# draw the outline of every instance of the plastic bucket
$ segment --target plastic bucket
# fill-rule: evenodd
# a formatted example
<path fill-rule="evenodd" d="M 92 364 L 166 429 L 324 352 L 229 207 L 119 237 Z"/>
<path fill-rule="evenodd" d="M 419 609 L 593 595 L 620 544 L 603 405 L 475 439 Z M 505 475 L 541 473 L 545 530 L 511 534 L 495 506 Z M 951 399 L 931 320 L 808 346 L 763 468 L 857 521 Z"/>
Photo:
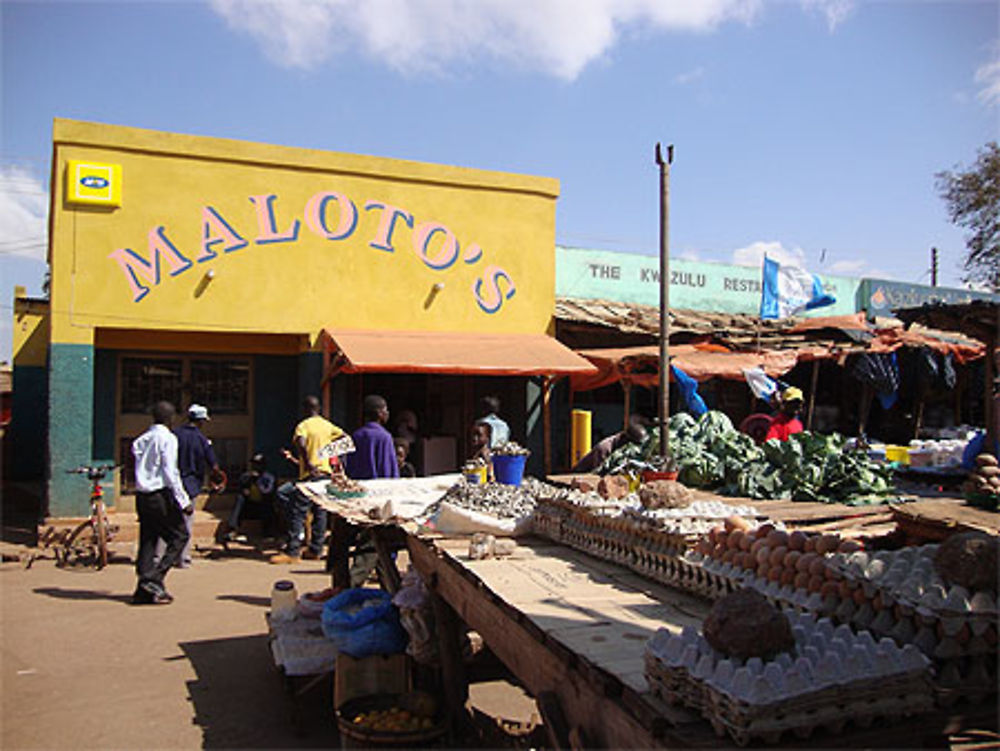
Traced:
<path fill-rule="evenodd" d="M 464 479 L 470 484 L 478 485 L 481 484 L 485 484 L 487 480 L 487 469 L 484 465 L 473 470 L 467 470 L 463 471 Z"/>
<path fill-rule="evenodd" d="M 495 478 L 498 483 L 517 486 L 521 485 L 527 458 L 527 456 L 522 454 L 520 455 L 494 455 L 492 458 Z"/>

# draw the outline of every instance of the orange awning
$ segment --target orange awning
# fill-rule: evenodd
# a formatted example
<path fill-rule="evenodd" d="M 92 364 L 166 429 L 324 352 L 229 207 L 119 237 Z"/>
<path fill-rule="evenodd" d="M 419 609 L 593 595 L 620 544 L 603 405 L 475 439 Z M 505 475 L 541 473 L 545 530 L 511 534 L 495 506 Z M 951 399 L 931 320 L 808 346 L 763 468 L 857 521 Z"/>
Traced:
<path fill-rule="evenodd" d="M 502 376 L 589 374 L 597 371 L 593 365 L 553 338 L 543 334 L 507 334 L 451 332 L 351 330 L 325 329 L 321 338 L 326 348 L 338 357 L 337 372 L 427 373 Z"/>

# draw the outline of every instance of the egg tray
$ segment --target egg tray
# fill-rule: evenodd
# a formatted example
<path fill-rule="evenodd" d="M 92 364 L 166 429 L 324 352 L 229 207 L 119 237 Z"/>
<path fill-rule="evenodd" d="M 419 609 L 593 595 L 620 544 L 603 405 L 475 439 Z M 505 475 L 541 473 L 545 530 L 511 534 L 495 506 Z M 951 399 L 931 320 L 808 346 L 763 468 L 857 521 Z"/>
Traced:
<path fill-rule="evenodd" d="M 699 566 L 691 563 L 687 558 L 691 545 L 698 535 L 672 533 L 655 523 L 642 523 L 635 517 L 625 518 L 554 499 L 539 500 L 534 519 L 534 532 L 594 556 L 626 567 L 654 581 L 711 599 L 716 598 L 734 590 L 738 585 L 722 577 L 713 576 Z"/>
<path fill-rule="evenodd" d="M 776 742 L 788 731 L 803 739 L 819 726 L 840 733 L 848 721 L 865 726 L 877 718 L 891 719 L 932 709 L 933 703 L 928 671 L 929 661 L 913 647 L 900 648 L 889 638 L 876 643 L 870 634 L 855 635 L 847 626 L 834 627 L 830 619 L 817 620 L 809 613 L 796 613 L 790 609 L 785 611 L 792 625 L 796 643 L 794 650 L 766 662 L 754 657 L 748 661 L 728 659 L 711 648 L 700 634 L 688 627 L 677 636 L 662 628 L 647 644 L 646 676 L 652 693 L 668 703 L 681 703 L 703 714 L 720 736 L 727 734 L 741 746 L 758 737 L 769 743 Z"/>
<path fill-rule="evenodd" d="M 847 587 L 856 586 L 849 597 L 811 593 L 766 580 L 740 568 L 703 558 L 698 553 L 688 553 L 688 562 L 708 570 L 709 579 L 721 580 L 734 589 L 745 587 L 755 589 L 775 605 L 812 613 L 820 617 L 829 617 L 838 624 L 847 624 L 858 631 L 869 630 L 876 639 L 890 637 L 899 645 L 912 644 L 933 661 L 935 695 L 939 706 L 948 706 L 965 699 L 976 702 L 997 689 L 997 626 L 986 618 L 974 619 L 971 624 L 957 623 L 950 612 L 934 613 L 899 602 L 876 611 L 870 598 L 858 605 L 855 595 L 862 585 L 847 579 L 840 566 L 834 567 L 834 574 L 847 581 Z M 839 553 L 828 557 L 828 566 L 845 557 Z"/>

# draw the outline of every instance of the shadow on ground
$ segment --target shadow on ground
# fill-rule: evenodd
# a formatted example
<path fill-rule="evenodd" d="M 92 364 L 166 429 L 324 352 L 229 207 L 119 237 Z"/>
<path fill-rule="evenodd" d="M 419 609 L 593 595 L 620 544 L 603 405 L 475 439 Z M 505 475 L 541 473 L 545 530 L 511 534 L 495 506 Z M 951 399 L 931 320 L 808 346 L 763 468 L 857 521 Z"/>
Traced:
<path fill-rule="evenodd" d="M 33 593 L 44 595 L 58 599 L 77 600 L 103 600 L 131 604 L 131 594 L 115 594 L 104 590 L 82 589 L 73 589 L 58 587 L 40 587 L 32 589 Z"/>
<path fill-rule="evenodd" d="M 189 698 L 194 707 L 194 723 L 202 728 L 204 748 L 338 748 L 340 744 L 333 710 L 331 674 L 293 702 L 285 687 L 285 682 L 272 660 L 266 634 L 250 636 L 182 643 L 180 647 L 191 664 L 197 677 L 188 683 Z"/>

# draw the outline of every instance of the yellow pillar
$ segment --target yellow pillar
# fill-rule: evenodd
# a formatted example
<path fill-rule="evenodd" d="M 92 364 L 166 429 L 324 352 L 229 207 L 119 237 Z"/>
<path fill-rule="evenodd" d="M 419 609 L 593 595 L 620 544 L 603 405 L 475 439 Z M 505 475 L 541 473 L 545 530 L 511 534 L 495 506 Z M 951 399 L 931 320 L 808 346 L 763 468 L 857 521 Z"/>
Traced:
<path fill-rule="evenodd" d="M 591 412 L 587 410 L 573 409 L 571 413 L 571 435 L 572 439 L 571 450 L 571 466 L 575 465 L 579 460 L 591 450 L 591 438 L 592 416 Z"/>

